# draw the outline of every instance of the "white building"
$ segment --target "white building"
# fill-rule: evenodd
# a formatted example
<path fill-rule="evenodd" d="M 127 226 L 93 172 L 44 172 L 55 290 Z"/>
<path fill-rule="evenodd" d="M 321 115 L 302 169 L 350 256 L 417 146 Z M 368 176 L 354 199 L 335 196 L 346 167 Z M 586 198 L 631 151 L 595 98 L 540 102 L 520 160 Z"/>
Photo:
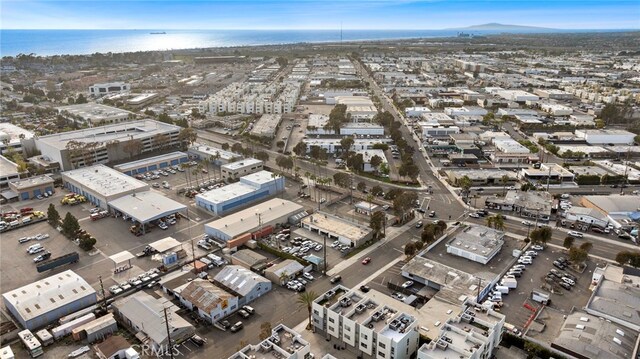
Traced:
<path fill-rule="evenodd" d="M 252 158 L 250 158 L 222 165 L 221 168 L 222 180 L 234 180 L 252 173 L 258 172 L 263 170 L 263 161 Z"/>
<path fill-rule="evenodd" d="M 480 107 L 448 107 L 444 109 L 444 113 L 449 116 L 482 116 L 487 115 L 488 111 Z"/>
<path fill-rule="evenodd" d="M 522 164 L 528 162 L 530 154 L 530 150 L 518 142 L 510 138 L 506 139 L 502 138 L 496 138 L 493 142 L 497 151 L 491 153 L 490 157 L 493 163 L 497 165 Z"/>
<path fill-rule="evenodd" d="M 2 294 L 4 303 L 7 309 L 20 324 L 24 328 L 31 330 L 43 327 L 55 322 L 60 318 L 95 304 L 97 299 L 96 291 L 81 277 L 72 270 L 67 270 Z"/>
<path fill-rule="evenodd" d="M 129 121 L 135 119 L 135 113 L 125 110 L 105 105 L 93 103 L 87 103 L 83 104 L 75 104 L 56 108 L 60 114 L 68 116 L 71 120 L 78 121 L 92 125 L 97 125 L 112 124 Z"/>
<path fill-rule="evenodd" d="M 307 151 L 313 146 L 317 146 L 325 150 L 329 153 L 334 153 L 337 151 L 341 150 L 341 146 L 340 139 L 331 139 L 321 138 L 319 139 L 304 139 L 303 141 L 307 146 Z M 361 151 L 374 149 L 375 144 L 389 144 L 392 142 L 391 139 L 382 138 L 380 139 L 370 139 L 356 138 L 353 145 L 351 146 L 351 150 L 356 151 Z"/>
<path fill-rule="evenodd" d="M 365 122 L 350 122 L 342 125 L 340 129 L 340 136 L 384 136 L 384 127 L 377 124 Z M 309 117 L 306 134 L 309 136 L 324 135 L 334 135 L 335 131 L 332 129 L 325 129 L 324 126 L 329 122 L 329 117 L 325 115 L 311 114 Z"/>
<path fill-rule="evenodd" d="M 214 283 L 234 294 L 238 297 L 238 308 L 249 304 L 269 292 L 272 288 L 272 282 L 264 277 L 244 267 L 237 265 L 226 265 L 214 278 Z"/>
<path fill-rule="evenodd" d="M 573 98 L 573 95 L 570 93 L 562 90 L 556 89 L 537 89 L 533 91 L 535 92 L 534 93 L 542 98 L 560 100 L 569 100 Z"/>
<path fill-rule="evenodd" d="M 276 132 L 282 120 L 282 115 L 278 114 L 263 114 L 253 126 L 254 127 L 250 130 L 250 134 L 256 136 L 270 138 L 274 138 Z"/>
<path fill-rule="evenodd" d="M 305 359 L 310 357 L 311 346 L 300 334 L 282 324 L 279 324 L 271 330 L 271 335 L 259 343 L 254 345 L 249 344 L 232 355 L 227 359 L 249 359 L 262 358 L 295 359 Z M 327 354 L 321 359 L 335 359 L 332 355 Z"/>
<path fill-rule="evenodd" d="M 504 99 L 517 102 L 538 101 L 539 97 L 535 95 L 525 91 L 519 90 L 501 90 L 497 92 L 498 96 Z"/>
<path fill-rule="evenodd" d="M 91 96 L 100 96 L 108 94 L 119 93 L 127 92 L 131 90 L 131 85 L 127 83 L 121 82 L 113 82 L 109 83 L 101 83 L 95 84 L 89 87 L 89 92 Z"/>
<path fill-rule="evenodd" d="M 196 278 L 192 281 L 184 284 L 178 287 L 173 290 L 174 295 L 179 299 L 182 304 L 191 310 L 196 310 L 199 316 L 203 318 L 212 324 L 225 317 L 231 314 L 239 309 L 238 301 L 238 297 L 213 284 L 208 280 Z"/>
<path fill-rule="evenodd" d="M 383 164 L 388 165 L 387 159 L 383 150 L 379 149 L 371 149 L 373 150 L 360 151 L 356 151 L 357 154 L 362 154 L 364 163 L 363 172 L 372 172 L 380 168 Z M 381 164 L 376 169 L 371 164 L 371 160 L 374 156 L 378 156 L 382 160 Z"/>
<path fill-rule="evenodd" d="M 553 103 L 549 103 L 545 102 L 540 104 L 540 108 L 544 111 L 554 116 L 568 116 L 572 114 L 573 113 L 573 109 L 571 107 L 563 105 Z"/>
<path fill-rule="evenodd" d="M 504 232 L 498 231 L 485 226 L 477 225 L 470 225 L 460 232 L 456 232 L 454 237 L 447 241 L 446 246 L 448 253 L 465 258 L 479 263 L 486 264 L 500 251 L 504 242 Z"/>
<path fill-rule="evenodd" d="M 285 186 L 285 181 L 283 176 L 277 175 L 274 177 L 272 172 L 266 171 L 261 171 L 241 177 L 239 182 L 234 183 L 196 195 L 196 205 L 216 214 L 221 215 L 238 208 L 255 202 L 284 190 Z"/>
<path fill-rule="evenodd" d="M 243 156 L 239 154 L 219 148 L 204 144 L 198 143 L 194 143 L 188 150 L 189 155 L 194 157 L 200 160 L 207 160 L 213 163 L 218 165 L 222 165 L 240 160 Z"/>
<path fill-rule="evenodd" d="M 304 218 L 301 222 L 301 227 L 313 232 L 317 233 L 321 236 L 326 236 L 331 240 L 338 240 L 342 244 L 347 245 L 353 248 L 357 247 L 363 244 L 372 237 L 373 232 L 370 227 L 357 224 L 324 212 L 317 212 L 312 215 Z"/>
<path fill-rule="evenodd" d="M 405 115 L 408 117 L 413 118 L 417 118 L 421 117 L 422 114 L 426 113 L 431 112 L 429 108 L 427 107 L 409 107 L 405 109 Z"/>
<path fill-rule="evenodd" d="M 417 350 L 420 335 L 418 331 L 418 322 L 413 315 L 416 309 L 404 310 L 410 307 L 398 302 L 390 303 L 380 296 L 372 294 L 366 295 L 342 286 L 337 286 L 317 297 L 312 306 L 312 323 L 316 330 L 331 338 L 334 338 L 370 358 L 383 359 L 407 359 L 412 357 Z"/>
<path fill-rule="evenodd" d="M 587 129 L 581 130 L 577 129 L 575 132 L 576 136 L 583 139 L 588 143 L 593 145 L 602 144 L 626 144 L 630 145 L 634 143 L 635 134 L 629 131 L 613 129 Z"/>
<path fill-rule="evenodd" d="M 104 209 L 108 209 L 109 202 L 117 199 L 129 194 L 148 191 L 150 188 L 149 184 L 136 179 L 109 167 L 100 164 L 89 167 L 86 167 L 75 170 L 63 172 L 62 177 L 64 187 L 72 192 L 85 196 L 89 202 Z"/>
<path fill-rule="evenodd" d="M 423 139 L 428 139 L 434 137 L 447 137 L 451 135 L 460 133 L 460 128 L 457 126 L 435 124 L 431 122 L 418 122 L 417 126 L 418 125 L 421 129 Z"/>
<path fill-rule="evenodd" d="M 27 143 L 26 149 L 34 147 L 34 143 L 33 139 L 34 135 L 31 131 L 26 130 L 9 122 L 2 122 L 0 125 L 0 153 L 3 154 L 10 148 L 19 153 L 23 153 L 23 143 Z"/>

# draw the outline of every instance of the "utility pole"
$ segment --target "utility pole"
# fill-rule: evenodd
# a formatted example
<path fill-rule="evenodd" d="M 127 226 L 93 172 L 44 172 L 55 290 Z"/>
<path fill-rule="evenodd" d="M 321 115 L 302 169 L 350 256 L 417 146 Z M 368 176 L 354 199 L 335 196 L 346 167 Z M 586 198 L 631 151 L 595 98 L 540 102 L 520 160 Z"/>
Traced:
<path fill-rule="evenodd" d="M 622 194 L 624 189 L 624 186 L 627 182 L 628 171 L 629 165 L 630 148 L 628 148 L 626 159 L 626 160 L 624 163 L 625 169 L 623 177 L 623 182 L 621 186 L 620 187 L 620 194 Z"/>
<path fill-rule="evenodd" d="M 547 180 L 547 189 L 546 187 L 547 192 L 549 192 L 550 180 L 551 173 L 551 169 L 552 169 L 550 165 L 549 164 L 549 168 Z"/>
<path fill-rule="evenodd" d="M 173 350 L 171 343 L 170 330 L 168 320 L 167 308 L 165 306 L 164 311 L 164 318 L 167 334 L 168 345 L 168 349 L 170 354 L 171 359 L 174 359 Z"/>
<path fill-rule="evenodd" d="M 103 308 L 106 306 L 106 297 L 103 283 L 102 278 L 103 277 L 99 276 L 99 281 L 101 290 L 102 298 L 102 304 L 101 304 Z"/>
<path fill-rule="evenodd" d="M 324 258 L 323 269 L 323 273 L 326 277 L 327 269 L 327 235 L 324 235 L 324 248 L 323 246 L 324 252 Z"/>

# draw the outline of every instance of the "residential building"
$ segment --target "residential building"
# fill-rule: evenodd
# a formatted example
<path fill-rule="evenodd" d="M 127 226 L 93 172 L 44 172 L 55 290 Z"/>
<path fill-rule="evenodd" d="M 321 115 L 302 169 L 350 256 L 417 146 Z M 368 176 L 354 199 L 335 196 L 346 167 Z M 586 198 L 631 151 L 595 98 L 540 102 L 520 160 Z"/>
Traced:
<path fill-rule="evenodd" d="M 325 212 L 317 212 L 301 220 L 301 227 L 318 234 L 321 236 L 326 236 L 331 240 L 338 240 L 343 244 L 354 248 L 363 244 L 367 241 L 372 238 L 373 232 L 370 227 L 351 222 L 346 220 Z"/>
<path fill-rule="evenodd" d="M 189 338 L 195 334 L 195 328 L 177 313 L 179 308 L 166 299 L 162 298 L 156 298 L 144 291 L 140 291 L 117 300 L 112 304 L 115 315 L 125 326 L 131 330 L 142 343 L 149 346 L 155 350 L 161 350 L 174 343 L 179 343 Z M 167 326 L 171 334 L 171 344 L 167 333 Z"/>
<path fill-rule="evenodd" d="M 90 306 L 96 303 L 97 299 L 96 291 L 81 277 L 70 269 L 13 290 L 8 291 L 2 295 L 4 303 L 7 309 L 22 327 L 31 330 L 37 329 L 56 322 L 59 318 Z"/>
<path fill-rule="evenodd" d="M 271 335 L 259 343 L 254 345 L 249 344 L 227 359 L 252 359 L 260 357 L 268 358 L 272 357 L 282 359 L 304 359 L 309 358 L 310 352 L 310 344 L 298 333 L 282 324 L 279 324 L 271 330 Z M 331 359 L 324 356 L 323 359 Z"/>
<path fill-rule="evenodd" d="M 77 104 L 59 107 L 57 109 L 58 113 L 69 117 L 71 120 L 87 124 L 91 126 L 110 124 L 115 124 L 130 121 L 135 119 L 135 113 L 125 110 L 101 104 L 91 103 L 85 103 L 83 104 Z"/>
<path fill-rule="evenodd" d="M 179 136 L 181 127 L 152 120 L 139 120 L 54 134 L 39 137 L 35 141 L 35 146 L 43 155 L 60 164 L 61 170 L 66 171 L 76 168 L 88 166 L 95 163 L 106 163 L 124 160 L 138 155 L 157 150 L 156 140 L 161 136 L 166 138 L 164 148 L 179 147 L 181 143 Z"/>
<path fill-rule="evenodd" d="M 197 278 L 178 287 L 173 290 L 174 295 L 177 296 L 181 303 L 190 310 L 196 311 L 201 318 L 212 324 L 238 310 L 238 297 L 213 284 L 208 280 Z"/>
<path fill-rule="evenodd" d="M 252 173 L 258 172 L 263 170 L 263 161 L 252 158 L 248 158 L 234 162 L 228 163 L 221 166 L 221 173 L 222 179 L 226 181 L 230 180 L 234 180 Z"/>
<path fill-rule="evenodd" d="M 447 253 L 462 257 L 479 263 L 486 264 L 500 251 L 504 242 L 504 232 L 489 228 L 489 227 L 478 225 L 470 225 L 460 231 L 458 231 L 446 242 Z"/>
<path fill-rule="evenodd" d="M 227 265 L 214 277 L 213 282 L 217 285 L 238 298 L 238 306 L 239 308 L 252 302 L 269 292 L 272 288 L 272 282 L 264 277 L 244 267 L 237 265 Z"/>
<path fill-rule="evenodd" d="M 119 93 L 127 92 L 131 90 L 131 85 L 127 83 L 123 82 L 112 82 L 108 83 L 98 83 L 93 85 L 89 87 L 89 94 L 92 96 L 100 96 L 108 94 Z"/>
<path fill-rule="evenodd" d="M 283 176 L 267 171 L 260 171 L 241 177 L 239 182 L 234 183 L 196 195 L 196 204 L 201 207 L 216 214 L 221 215 L 228 212 L 250 204 L 285 190 L 285 181 Z"/>

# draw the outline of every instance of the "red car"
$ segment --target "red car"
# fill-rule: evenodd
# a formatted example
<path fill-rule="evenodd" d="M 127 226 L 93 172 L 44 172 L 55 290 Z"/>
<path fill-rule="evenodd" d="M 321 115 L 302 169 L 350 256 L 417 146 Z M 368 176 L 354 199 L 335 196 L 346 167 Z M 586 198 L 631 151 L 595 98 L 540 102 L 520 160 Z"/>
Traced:
<path fill-rule="evenodd" d="M 369 264 L 371 262 L 371 258 L 369 257 L 367 257 L 362 260 L 362 264 L 365 265 Z"/>

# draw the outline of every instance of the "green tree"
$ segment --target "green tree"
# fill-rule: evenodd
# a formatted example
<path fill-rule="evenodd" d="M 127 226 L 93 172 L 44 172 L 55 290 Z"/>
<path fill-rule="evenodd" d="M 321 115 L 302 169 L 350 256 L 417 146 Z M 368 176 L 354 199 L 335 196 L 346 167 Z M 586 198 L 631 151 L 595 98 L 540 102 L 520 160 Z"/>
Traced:
<path fill-rule="evenodd" d="M 585 242 L 581 244 L 579 248 L 582 250 L 586 251 L 588 254 L 593 247 L 593 243 L 589 242 Z"/>
<path fill-rule="evenodd" d="M 421 233 L 421 238 L 422 242 L 426 244 L 427 246 L 431 244 L 435 241 L 435 234 L 433 231 L 433 229 L 427 230 L 426 227 L 425 228 Z"/>
<path fill-rule="evenodd" d="M 404 254 L 408 257 L 412 257 L 416 252 L 416 248 L 413 242 L 410 242 L 406 244 L 404 248 Z"/>
<path fill-rule="evenodd" d="M 371 216 L 369 225 L 370 227 L 373 231 L 373 238 L 374 240 L 378 239 L 379 235 L 383 232 L 385 223 L 385 218 L 386 214 L 382 211 L 377 211 Z"/>
<path fill-rule="evenodd" d="M 570 249 L 573 245 L 575 241 L 574 237 L 570 236 L 566 236 L 563 242 L 563 247 L 567 248 L 565 249 Z"/>
<path fill-rule="evenodd" d="M 48 222 L 51 226 L 56 227 L 58 226 L 60 221 L 60 217 L 59 213 L 56 209 L 54 204 L 52 202 L 48 207 L 48 208 L 47 212 Z"/>
<path fill-rule="evenodd" d="M 75 101 L 76 104 L 82 104 L 87 103 L 87 99 L 86 98 L 83 94 L 79 94 Z"/>
<path fill-rule="evenodd" d="M 69 212 L 67 212 L 64 219 L 61 228 L 62 226 L 62 233 L 66 236 L 70 238 L 71 237 L 76 233 L 77 233 L 80 228 L 79 222 L 78 221 L 76 217 L 74 216 Z"/>
<path fill-rule="evenodd" d="M 307 328 L 311 328 L 312 325 L 311 320 L 312 307 L 314 300 L 319 296 L 313 291 L 306 291 L 308 292 L 303 292 L 298 294 L 297 303 L 298 303 L 300 307 L 304 307 L 307 309 L 308 313 L 308 324 Z"/>
<path fill-rule="evenodd" d="M 373 155 L 370 160 L 370 164 L 373 168 L 377 170 L 379 166 L 383 163 L 383 161 L 381 157 L 377 155 Z"/>
<path fill-rule="evenodd" d="M 408 213 L 414 206 L 416 202 L 417 198 L 417 194 L 414 192 L 404 192 L 393 200 L 393 207 L 394 213 L 398 216 L 402 217 L 403 222 L 405 220 Z"/>
<path fill-rule="evenodd" d="M 350 176 L 348 174 L 340 172 L 338 172 L 333 175 L 333 182 L 338 186 L 342 188 L 348 188 L 350 184 L 351 180 Z"/>
<path fill-rule="evenodd" d="M 357 153 L 359 154 L 351 155 L 347 160 L 347 165 L 352 171 L 356 172 L 360 172 L 362 171 L 364 166 L 364 161 L 363 156 L 361 153 Z"/>
<path fill-rule="evenodd" d="M 301 157 L 305 156 L 307 151 L 307 144 L 302 141 L 299 142 L 299 143 L 294 146 L 293 151 L 295 154 Z"/>
<path fill-rule="evenodd" d="M 569 249 L 569 251 L 568 256 L 570 260 L 571 261 L 575 263 L 583 263 L 588 257 L 588 253 L 586 250 L 573 246 Z"/>
<path fill-rule="evenodd" d="M 80 239 L 79 243 L 79 247 L 84 250 L 88 251 L 92 250 L 97 242 L 97 240 L 93 237 L 84 237 Z"/>
<path fill-rule="evenodd" d="M 622 251 L 617 254 L 615 259 L 618 264 L 622 266 L 629 265 L 636 268 L 640 268 L 640 252 L 636 251 Z"/>
<path fill-rule="evenodd" d="M 256 152 L 254 155 L 255 158 L 264 162 L 267 162 L 269 159 L 269 155 L 267 152 L 263 151 L 258 151 L 260 152 Z"/>
<path fill-rule="evenodd" d="M 179 141 L 180 141 L 189 145 L 191 145 L 197 141 L 198 134 L 197 133 L 194 128 L 184 128 L 180 130 L 178 137 Z"/>
<path fill-rule="evenodd" d="M 552 235 L 552 231 L 550 227 L 546 226 L 534 230 L 530 232 L 530 237 L 533 243 L 546 243 L 551 239 Z"/>
<path fill-rule="evenodd" d="M 285 144 L 285 142 L 281 140 L 280 140 L 276 142 L 276 146 L 281 149 L 284 148 Z"/>
<path fill-rule="evenodd" d="M 363 192 L 366 188 L 366 183 L 363 181 L 359 181 L 361 182 L 358 182 L 357 186 L 357 190 Z"/>
<path fill-rule="evenodd" d="M 349 136 L 347 137 L 345 137 L 340 140 L 341 150 L 342 153 L 348 153 L 351 149 L 354 143 L 354 141 L 353 137 Z"/>
<path fill-rule="evenodd" d="M 230 145 L 229 144 L 225 142 L 225 143 L 222 144 L 221 147 L 224 151 L 228 151 L 230 147 Z"/>
<path fill-rule="evenodd" d="M 503 194 L 501 195 L 505 196 L 506 188 L 506 186 L 510 180 L 510 177 L 506 174 L 501 177 L 501 182 L 503 185 Z"/>
<path fill-rule="evenodd" d="M 379 196 L 384 192 L 381 186 L 377 185 L 376 185 L 371 188 L 371 194 L 375 196 Z"/>

